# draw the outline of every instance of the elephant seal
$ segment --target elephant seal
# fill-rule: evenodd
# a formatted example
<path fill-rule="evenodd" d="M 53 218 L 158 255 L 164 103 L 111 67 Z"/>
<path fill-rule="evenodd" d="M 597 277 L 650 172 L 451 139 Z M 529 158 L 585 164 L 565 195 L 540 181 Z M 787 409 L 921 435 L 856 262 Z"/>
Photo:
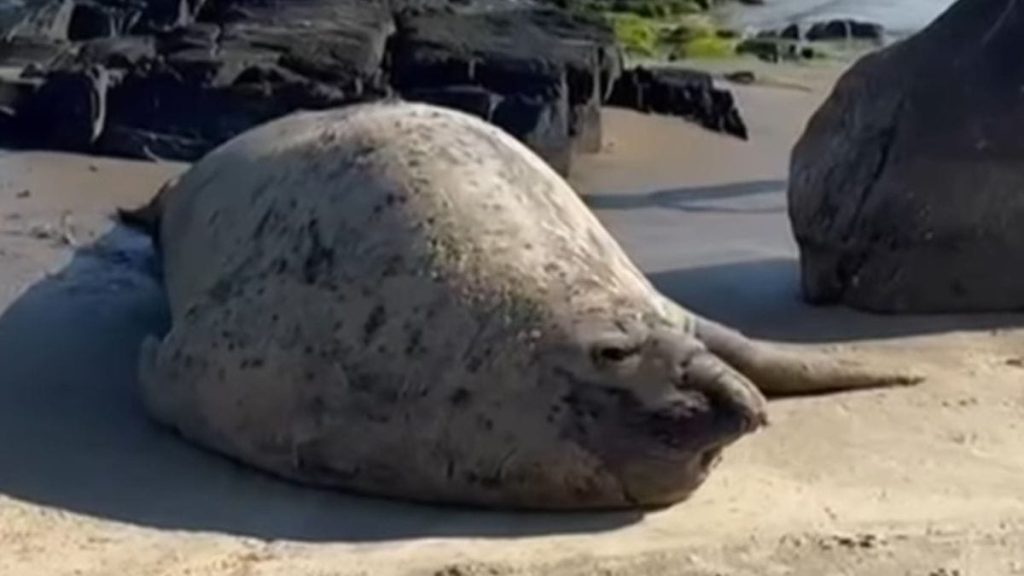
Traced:
<path fill-rule="evenodd" d="M 253 129 L 217 148 L 167 187 L 133 218 L 157 224 L 162 265 L 172 322 L 169 334 L 143 343 L 139 369 L 144 401 L 151 416 L 195 442 L 275 474 L 305 483 L 409 500 L 530 509 L 599 509 L 662 506 L 682 500 L 700 485 L 723 448 L 765 424 L 765 399 L 752 380 L 769 393 L 906 383 L 914 379 L 788 356 L 681 309 L 656 291 L 565 181 L 524 145 L 492 125 L 462 112 L 421 104 L 385 102 L 290 115 Z"/>

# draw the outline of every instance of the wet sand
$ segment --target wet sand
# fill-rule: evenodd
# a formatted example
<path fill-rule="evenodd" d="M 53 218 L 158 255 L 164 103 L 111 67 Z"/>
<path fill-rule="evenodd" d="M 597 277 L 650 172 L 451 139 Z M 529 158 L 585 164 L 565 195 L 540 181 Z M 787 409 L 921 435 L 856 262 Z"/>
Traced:
<path fill-rule="evenodd" d="M 608 151 L 580 162 L 573 180 L 603 221 L 662 289 L 690 307 L 757 335 L 789 342 L 828 342 L 842 354 L 915 367 L 929 378 L 918 387 L 774 401 L 771 427 L 731 448 L 706 485 L 688 502 L 653 514 L 551 515 L 486 513 L 407 505 L 294 487 L 205 453 L 148 423 L 135 394 L 134 357 L 142 335 L 164 329 L 165 315 L 147 240 L 113 225 L 109 217 L 116 207 L 142 204 L 168 176 L 185 166 L 127 162 L 45 153 L 0 154 L 0 573 L 22 576 L 142 574 L 210 576 L 271 575 L 691 574 L 696 575 L 1024 575 L 1024 329 L 1024 318 L 1009 316 L 898 318 L 806 307 L 798 301 L 794 246 L 786 223 L 784 190 L 789 148 L 838 71 L 826 68 L 793 71 L 810 89 L 735 87 L 753 136 L 747 143 L 708 133 L 677 120 L 608 110 Z"/>

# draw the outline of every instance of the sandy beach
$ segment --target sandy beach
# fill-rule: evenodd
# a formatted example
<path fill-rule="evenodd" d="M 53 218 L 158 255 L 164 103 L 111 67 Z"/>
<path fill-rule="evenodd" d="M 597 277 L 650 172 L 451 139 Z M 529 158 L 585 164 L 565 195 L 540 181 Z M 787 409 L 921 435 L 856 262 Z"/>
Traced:
<path fill-rule="evenodd" d="M 625 248 L 664 292 L 693 309 L 757 336 L 798 345 L 822 343 L 847 356 L 915 368 L 928 378 L 916 387 L 772 401 L 771 427 L 734 445 L 704 487 L 689 501 L 654 514 L 504 514 L 407 505 L 300 488 L 248 470 L 183 442 L 145 419 L 135 389 L 135 356 L 142 336 L 164 329 L 165 314 L 148 240 L 113 224 L 114 209 L 141 204 L 185 165 L 134 162 L 40 152 L 0 153 L 0 574 L 16 576 L 115 575 L 208 576 L 489 575 L 494 574 L 751 576 L 755 575 L 990 576 L 1024 574 L 1024 317 L 1006 315 L 910 317 L 869 316 L 838 308 L 810 308 L 799 301 L 796 252 L 786 217 L 785 191 L 789 149 L 841 70 L 833 64 L 771 69 L 775 85 L 732 87 L 751 130 L 749 143 L 707 132 L 677 119 L 607 109 L 604 152 L 578 160 L 572 182 Z"/>

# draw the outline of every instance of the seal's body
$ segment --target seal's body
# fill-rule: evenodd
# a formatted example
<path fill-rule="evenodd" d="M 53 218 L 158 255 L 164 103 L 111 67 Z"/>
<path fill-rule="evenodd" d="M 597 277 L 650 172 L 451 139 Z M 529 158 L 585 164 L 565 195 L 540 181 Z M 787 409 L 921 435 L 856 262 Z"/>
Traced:
<path fill-rule="evenodd" d="M 748 340 L 682 310 L 655 290 L 566 183 L 531 151 L 495 127 L 460 112 L 419 104 L 379 103 L 290 116 L 248 131 L 207 156 L 160 193 L 158 231 L 173 327 L 167 336 L 144 343 L 140 371 L 145 400 L 153 416 L 197 442 L 274 473 L 305 482 L 416 500 L 530 508 L 604 508 L 667 504 L 684 498 L 702 482 L 721 449 L 764 423 L 765 401 L 757 387 L 701 341 L 707 339 L 737 368 L 758 374 L 781 364 Z"/>

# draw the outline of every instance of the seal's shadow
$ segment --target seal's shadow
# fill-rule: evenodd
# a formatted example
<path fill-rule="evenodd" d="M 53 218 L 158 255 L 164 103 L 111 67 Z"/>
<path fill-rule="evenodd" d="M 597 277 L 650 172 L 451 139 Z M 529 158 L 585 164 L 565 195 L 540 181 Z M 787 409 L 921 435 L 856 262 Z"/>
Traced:
<path fill-rule="evenodd" d="M 641 194 L 606 194 L 588 195 L 584 199 L 589 208 L 596 210 L 633 210 L 647 208 L 660 208 L 692 213 L 745 214 L 780 214 L 786 211 L 784 196 L 779 202 L 778 193 L 786 189 L 787 180 L 758 180 L 717 185 L 669 189 L 648 192 Z"/>
<path fill-rule="evenodd" d="M 375 541 L 425 537 L 469 536 L 478 537 L 523 536 L 608 530 L 638 521 L 639 513 L 581 514 L 498 513 L 405 504 L 301 487 L 270 477 L 196 448 L 147 420 L 137 396 L 135 369 L 137 351 L 143 335 L 166 330 L 166 308 L 159 285 L 152 275 L 152 253 L 147 239 L 119 227 L 92 246 L 79 250 L 65 269 L 33 285 L 0 316 L 0 492 L 11 497 L 85 514 L 157 528 L 222 532 L 259 538 L 319 541 Z"/>
<path fill-rule="evenodd" d="M 881 339 L 969 330 L 987 330 L 1024 325 L 1024 315 L 998 313 L 980 314 L 885 315 L 860 312 L 841 306 L 810 306 L 803 301 L 800 294 L 799 264 L 796 259 L 772 258 L 678 269 L 651 274 L 650 279 L 657 289 L 690 310 L 738 329 L 751 337 L 795 343 L 834 343 L 873 339 Z"/>

